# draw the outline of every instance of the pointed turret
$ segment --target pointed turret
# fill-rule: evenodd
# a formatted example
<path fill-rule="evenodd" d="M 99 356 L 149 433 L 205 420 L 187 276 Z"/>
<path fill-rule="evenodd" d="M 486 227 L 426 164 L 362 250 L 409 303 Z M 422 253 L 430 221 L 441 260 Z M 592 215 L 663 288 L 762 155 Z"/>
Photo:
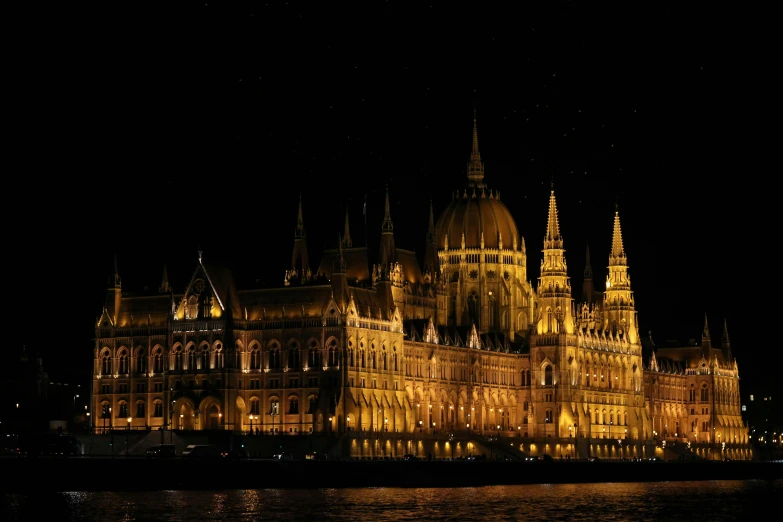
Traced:
<path fill-rule="evenodd" d="M 382 225 L 382 232 L 393 232 L 393 224 L 390 213 L 390 204 L 389 197 L 388 184 L 386 187 L 385 200 L 384 213 L 384 217 Z"/>
<path fill-rule="evenodd" d="M 702 336 L 702 346 L 703 354 L 705 358 L 709 359 L 710 355 L 711 343 L 711 339 L 708 324 L 707 314 L 705 312 L 703 329 Z"/>
<path fill-rule="evenodd" d="M 346 210 L 344 227 L 344 231 L 342 239 L 342 247 L 347 248 L 352 248 L 352 242 L 350 234 L 349 221 L 349 215 L 347 207 Z"/>
<path fill-rule="evenodd" d="M 301 194 L 298 203 L 297 222 L 295 232 L 295 239 L 304 239 L 306 235 L 305 236 L 305 232 L 303 220 L 302 201 Z"/>
<path fill-rule="evenodd" d="M 727 326 L 727 322 L 724 317 L 724 325 L 723 332 L 721 340 L 721 346 L 724 351 L 724 355 L 727 362 L 731 362 L 733 360 L 731 350 L 730 343 L 730 339 Z"/>
<path fill-rule="evenodd" d="M 344 312 L 348 296 L 348 282 L 346 272 L 346 263 L 343 255 L 342 242 L 342 238 L 338 234 L 337 250 L 337 254 L 334 259 L 333 264 L 333 271 L 331 277 L 332 293 L 337 304 L 339 305 L 341 312 Z"/>
<path fill-rule="evenodd" d="M 160 293 L 170 293 L 171 289 L 168 278 L 167 270 L 167 266 L 168 265 L 164 264 L 162 278 L 159 290 Z"/>
<path fill-rule="evenodd" d="M 379 251 L 380 267 L 381 271 L 389 271 L 389 265 L 397 262 L 393 230 L 393 225 L 390 213 L 390 204 L 388 186 L 386 188 L 385 201 L 384 218 L 382 226 L 382 232 L 381 243 Z"/>
<path fill-rule="evenodd" d="M 473 128 L 472 147 L 469 163 L 468 161 L 467 174 L 470 186 L 483 187 L 484 167 L 480 154 L 478 144 L 478 138 L 476 117 L 474 108 Z"/>
<path fill-rule="evenodd" d="M 109 279 L 109 286 L 104 307 L 113 325 L 116 324 L 121 304 L 122 297 L 121 280 L 118 269 L 117 254 L 114 255 L 113 271 L 112 275 Z"/>
<path fill-rule="evenodd" d="M 583 294 L 582 299 L 584 303 L 591 305 L 595 300 L 594 296 L 595 292 L 595 288 L 594 283 L 590 257 L 589 244 L 586 244 L 586 252 L 583 285 Z"/>
<path fill-rule="evenodd" d="M 609 257 L 608 273 L 606 281 L 606 289 L 604 293 L 604 328 L 610 329 L 614 333 L 622 332 L 628 335 L 628 341 L 634 345 L 639 338 L 634 299 L 628 272 L 627 260 L 623 245 L 619 211 L 616 204 L 614 217 L 611 253 Z"/>
<path fill-rule="evenodd" d="M 542 313 L 537 326 L 537 333 L 541 334 L 561 332 L 561 328 L 565 328 L 565 333 L 573 333 L 574 327 L 572 312 L 572 301 L 570 279 L 567 274 L 567 266 L 563 241 L 560 233 L 555 194 L 552 184 L 550 193 L 547 226 L 538 284 L 538 292 Z"/>
<path fill-rule="evenodd" d="M 119 275 L 118 266 L 117 256 L 115 253 L 114 258 L 114 268 L 112 277 L 112 281 L 111 285 L 115 288 L 121 288 L 121 279 Z"/>
<path fill-rule="evenodd" d="M 428 231 L 426 236 L 424 266 L 425 272 L 429 272 L 434 279 L 439 272 L 439 259 L 437 250 L 438 250 L 435 234 L 434 216 L 432 200 L 430 202 Z"/>
<path fill-rule="evenodd" d="M 298 206 L 297 217 L 297 221 L 294 238 L 291 266 L 285 277 L 286 285 L 291 280 L 297 280 L 303 282 L 309 280 L 311 274 L 309 264 L 306 242 L 306 236 L 303 219 L 302 200 L 300 195 Z"/>

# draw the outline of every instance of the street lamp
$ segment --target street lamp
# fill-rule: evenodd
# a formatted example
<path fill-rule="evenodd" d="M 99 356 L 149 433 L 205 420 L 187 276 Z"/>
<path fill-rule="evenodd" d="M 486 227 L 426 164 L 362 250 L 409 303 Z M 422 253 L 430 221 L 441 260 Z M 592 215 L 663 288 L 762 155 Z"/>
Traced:
<path fill-rule="evenodd" d="M 219 426 L 221 430 L 223 427 L 222 418 L 223 414 L 221 413 L 219 413 Z"/>
<path fill-rule="evenodd" d="M 350 415 L 348 415 L 347 418 L 347 431 L 350 431 Z"/>
<path fill-rule="evenodd" d="M 129 435 L 132 418 L 128 416 L 127 420 L 126 439 L 126 457 L 129 456 Z"/>
<path fill-rule="evenodd" d="M 387 432 L 388 432 L 388 418 L 385 418 L 384 421 L 384 431 Z"/>
<path fill-rule="evenodd" d="M 330 416 L 328 420 L 329 420 L 329 425 L 328 430 L 330 434 L 332 430 L 332 425 L 333 417 Z"/>
<path fill-rule="evenodd" d="M 419 424 L 420 436 L 422 433 L 422 422 L 423 421 L 419 420 Z"/>
<path fill-rule="evenodd" d="M 184 429 L 184 414 L 180 414 L 180 424 L 179 428 L 180 430 Z"/>
<path fill-rule="evenodd" d="M 250 435 L 254 434 L 253 433 L 253 421 L 254 417 L 253 414 L 251 414 L 249 415 L 250 423 Z"/>

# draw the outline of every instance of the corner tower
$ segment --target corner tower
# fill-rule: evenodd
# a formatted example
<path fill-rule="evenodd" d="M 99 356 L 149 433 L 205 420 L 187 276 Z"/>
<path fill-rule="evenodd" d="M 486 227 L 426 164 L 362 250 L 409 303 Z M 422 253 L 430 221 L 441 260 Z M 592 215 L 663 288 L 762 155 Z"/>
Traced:
<path fill-rule="evenodd" d="M 606 282 L 606 289 L 604 293 L 604 328 L 609 330 L 614 334 L 621 334 L 627 336 L 628 343 L 637 344 L 639 339 L 638 329 L 633 292 L 631 290 L 631 284 L 626 256 L 623 245 L 619 213 L 616 206 L 614 220 L 611 253 L 609 257 L 608 272 Z"/>
<path fill-rule="evenodd" d="M 537 291 L 539 302 L 539 315 L 536 327 L 537 334 L 556 333 L 574 333 L 574 319 L 572 313 L 572 299 L 570 279 L 567 274 L 567 267 L 563 240 L 560 233 L 555 194 L 552 186 L 550 194 L 547 228 L 544 245 Z"/>

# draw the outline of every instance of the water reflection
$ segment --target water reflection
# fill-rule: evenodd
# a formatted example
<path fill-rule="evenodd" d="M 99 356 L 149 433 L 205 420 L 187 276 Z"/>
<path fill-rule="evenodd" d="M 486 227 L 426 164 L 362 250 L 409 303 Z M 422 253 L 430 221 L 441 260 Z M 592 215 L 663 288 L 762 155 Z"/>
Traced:
<path fill-rule="evenodd" d="M 776 509 L 779 496 L 783 491 L 783 481 L 724 481 L 534 485 L 492 486 L 473 488 L 428 488 L 424 489 L 384 488 L 302 490 L 263 490 L 64 493 L 60 494 L 3 494 L 3 521 L 38 519 L 55 516 L 61 520 L 123 520 L 198 521 L 205 520 L 284 520 L 313 522 L 323 520 L 374 522 L 389 521 L 470 520 L 561 521 L 597 521 L 606 522 L 636 520 L 733 520 L 747 517 L 751 509 L 756 513 Z"/>

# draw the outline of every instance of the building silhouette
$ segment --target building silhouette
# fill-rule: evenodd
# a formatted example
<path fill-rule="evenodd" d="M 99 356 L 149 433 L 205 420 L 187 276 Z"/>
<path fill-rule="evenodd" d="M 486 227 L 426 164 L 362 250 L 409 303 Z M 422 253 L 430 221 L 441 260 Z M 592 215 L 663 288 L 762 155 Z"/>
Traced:
<path fill-rule="evenodd" d="M 431 204 L 423 266 L 412 252 L 396 245 L 387 189 L 377 257 L 365 246 L 353 246 L 349 216 L 315 271 L 310 267 L 303 204 L 299 199 L 291 262 L 277 288 L 237 289 L 230 269 L 210 263 L 200 251 L 186 288 L 172 289 L 165 266 L 158 294 L 135 296 L 124 293 L 116 262 L 100 317 L 96 317 L 91 411 L 96 433 L 111 428 L 256 431 L 280 435 L 339 433 L 338 452 L 347 456 L 372 456 L 424 452 L 443 457 L 466 455 L 472 441 L 487 447 L 501 442 L 521 454 L 566 454 L 573 457 L 638 458 L 669 450 L 684 458 L 752 458 L 747 430 L 740 413 L 739 375 L 725 322 L 719 342 L 713 343 L 706 316 L 700 344 L 660 347 L 641 337 L 618 207 L 606 232 L 612 239 L 604 290 L 595 290 L 588 250 L 581 301 L 574 299 L 554 187 L 550 191 L 544 243 L 537 280 L 530 281 L 526 244 L 500 194 L 486 184 L 475 119 L 466 179 L 437 220 Z"/>

